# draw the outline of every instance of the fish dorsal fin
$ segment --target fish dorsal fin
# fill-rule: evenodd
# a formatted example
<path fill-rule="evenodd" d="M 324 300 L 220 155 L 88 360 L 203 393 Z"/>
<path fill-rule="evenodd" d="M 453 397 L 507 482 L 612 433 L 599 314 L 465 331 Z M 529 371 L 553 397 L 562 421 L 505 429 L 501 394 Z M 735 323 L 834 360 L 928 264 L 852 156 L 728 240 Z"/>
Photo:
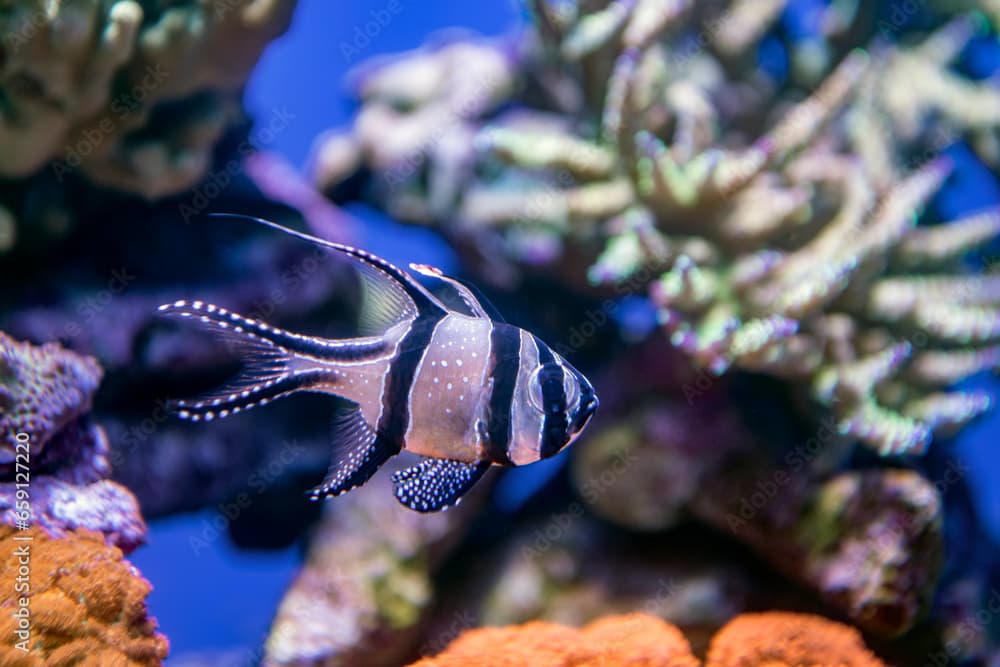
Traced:
<path fill-rule="evenodd" d="M 242 214 L 210 213 L 210 217 L 228 217 L 245 219 L 275 229 L 289 235 L 335 251 L 354 260 L 362 278 L 363 294 L 359 325 L 360 333 L 365 335 L 382 333 L 400 322 L 413 319 L 424 312 L 446 310 L 445 306 L 433 295 L 408 274 L 380 257 L 362 250 L 309 235 L 268 220 Z"/>
<path fill-rule="evenodd" d="M 451 460 L 425 457 L 418 465 L 393 473 L 392 480 L 395 486 L 395 494 L 400 503 L 413 510 L 420 512 L 435 512 L 457 504 L 482 476 L 491 465 L 488 461 L 469 463 Z"/>
<path fill-rule="evenodd" d="M 466 315 L 488 319 L 503 323 L 504 320 L 497 310 L 475 287 L 459 279 L 446 275 L 438 268 L 423 264 L 410 264 L 410 268 L 422 275 L 437 279 L 444 288 L 438 296 L 443 303 L 452 310 Z"/>
<path fill-rule="evenodd" d="M 311 499 L 317 500 L 325 496 L 337 496 L 367 482 L 389 458 L 399 453 L 399 448 L 392 445 L 378 435 L 375 429 L 364 418 L 359 406 L 355 403 L 348 407 L 342 408 L 335 413 L 332 424 L 332 435 L 333 445 L 330 467 L 322 483 L 311 491 Z"/>

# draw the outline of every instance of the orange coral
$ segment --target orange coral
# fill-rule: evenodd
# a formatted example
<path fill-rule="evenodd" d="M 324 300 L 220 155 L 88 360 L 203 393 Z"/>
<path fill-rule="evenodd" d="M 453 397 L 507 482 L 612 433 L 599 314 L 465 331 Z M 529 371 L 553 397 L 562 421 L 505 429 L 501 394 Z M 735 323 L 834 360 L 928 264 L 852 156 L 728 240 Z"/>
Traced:
<path fill-rule="evenodd" d="M 692 654 L 687 641 L 677 628 L 656 617 L 644 613 L 601 618 L 581 629 L 537 621 L 518 626 L 476 629 L 465 632 L 440 655 L 421 660 L 410 667 L 513 667 L 530 665 L 536 667 L 698 667 L 699 662 Z"/>
<path fill-rule="evenodd" d="M 630 614 L 601 618 L 580 629 L 539 621 L 517 626 L 475 629 L 465 632 L 437 656 L 420 660 L 409 667 L 698 667 L 702 663 L 692 655 L 689 644 L 677 627 L 649 614 Z M 859 634 L 854 628 L 816 616 L 783 612 L 738 615 L 719 631 L 712 640 L 705 667 L 885 667 L 884 663 L 867 650 Z"/>
<path fill-rule="evenodd" d="M 742 614 L 731 621 L 716 633 L 709 648 L 706 667 L 884 667 L 884 663 L 867 650 L 858 631 L 849 626 L 811 615 L 782 612 Z"/>
<path fill-rule="evenodd" d="M 13 614 L 23 593 L 16 589 L 21 564 L 16 550 L 28 545 L 27 566 L 30 570 L 30 595 L 27 609 L 30 613 L 30 636 L 27 653 L 4 641 L 0 646 L 0 665 L 31 667 L 89 666 L 140 667 L 159 666 L 168 653 L 168 640 L 156 631 L 156 621 L 148 616 L 145 599 L 152 587 L 124 557 L 118 548 L 107 546 L 101 533 L 78 529 L 61 538 L 53 538 L 37 527 L 18 532 L 8 526 L 0 526 L 0 541 L 3 557 L 0 561 L 0 637 L 15 638 L 18 620 Z M 32 537 L 31 541 L 14 541 L 14 535 Z"/>

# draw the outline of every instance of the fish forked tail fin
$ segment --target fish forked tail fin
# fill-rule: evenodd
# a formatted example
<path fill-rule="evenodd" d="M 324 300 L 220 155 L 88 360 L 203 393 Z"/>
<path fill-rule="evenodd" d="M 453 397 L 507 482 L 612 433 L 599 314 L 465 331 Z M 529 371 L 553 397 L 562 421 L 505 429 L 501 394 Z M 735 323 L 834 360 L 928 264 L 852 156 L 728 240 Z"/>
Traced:
<path fill-rule="evenodd" d="M 244 365 L 241 372 L 222 387 L 191 399 L 173 400 L 167 404 L 179 417 L 193 421 L 210 421 L 263 405 L 301 390 L 306 390 L 327 378 L 327 373 L 319 366 L 296 368 L 295 360 L 289 348 L 305 337 L 279 329 L 205 302 L 183 300 L 160 306 L 157 311 L 160 316 L 181 319 L 188 319 L 208 329 L 231 346 L 236 351 Z"/>

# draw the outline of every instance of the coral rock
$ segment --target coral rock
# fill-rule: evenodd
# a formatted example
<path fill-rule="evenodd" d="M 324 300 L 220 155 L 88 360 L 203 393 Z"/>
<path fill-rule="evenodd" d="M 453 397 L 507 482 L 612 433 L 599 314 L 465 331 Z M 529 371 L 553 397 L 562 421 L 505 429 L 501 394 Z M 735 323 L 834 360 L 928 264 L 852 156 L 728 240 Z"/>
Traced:
<path fill-rule="evenodd" d="M 0 610 L 0 631 L 6 637 L 17 637 L 18 619 L 14 614 L 25 598 L 30 612 L 30 636 L 27 640 L 28 653 L 15 648 L 9 640 L 0 645 L 0 664 L 30 667 L 84 665 L 121 665 L 125 667 L 151 667 L 160 665 L 167 655 L 169 646 L 165 637 L 156 632 L 156 621 L 148 615 L 145 601 L 151 587 L 117 549 L 106 545 L 100 534 L 84 530 L 67 533 L 65 537 L 54 539 L 36 527 L 24 532 L 0 526 L 0 542 L 8 553 L 22 546 L 30 551 L 30 596 L 21 599 L 14 590 L 19 568 L 18 558 L 8 557 L 0 565 Z M 31 541 L 15 541 L 15 537 L 30 537 Z"/>
<path fill-rule="evenodd" d="M 31 521 L 54 537 L 63 537 L 79 527 L 103 534 L 108 544 L 119 548 L 125 553 L 129 553 L 145 542 L 147 527 L 143 519 L 137 500 L 128 489 L 110 480 L 101 480 L 82 486 L 74 485 L 53 477 L 43 476 L 34 480 L 30 487 L 30 494 L 32 514 Z M 15 483 L 0 483 L 0 522 L 9 526 L 17 525 L 18 517 L 15 511 Z"/>
<path fill-rule="evenodd" d="M 825 601 L 863 628 L 886 637 L 902 634 L 925 614 L 937 581 L 943 553 L 941 498 L 932 484 L 913 470 L 877 470 L 844 473 L 819 484 L 793 484 L 789 472 L 780 468 L 771 470 L 733 463 L 732 470 L 705 480 L 705 493 L 696 500 L 694 510 L 697 515 L 747 542 L 778 570 L 810 587 Z"/>
<path fill-rule="evenodd" d="M 433 599 L 432 574 L 454 542 L 459 530 L 472 515 L 484 491 L 473 494 L 459 507 L 433 515 L 422 515 L 402 507 L 391 493 L 389 471 L 381 471 L 362 488 L 329 504 L 312 541 L 305 565 L 282 600 L 268 638 L 263 663 L 266 667 L 317 665 L 395 665 L 412 650 L 420 624 Z"/>
<path fill-rule="evenodd" d="M 145 541 L 146 526 L 135 498 L 127 488 L 106 479 L 110 474 L 109 445 L 104 430 L 86 415 L 103 372 L 94 358 L 81 356 L 52 344 L 37 347 L 16 342 L 0 332 L 0 429 L 2 459 L 0 482 L 0 524 L 15 526 L 21 517 L 17 506 L 19 487 L 27 484 L 31 507 L 30 521 L 57 538 L 79 527 L 103 533 L 109 544 L 129 553 Z M 18 433 L 26 447 L 16 448 Z"/>
<path fill-rule="evenodd" d="M 442 653 L 413 663 L 412 667 L 496 667 L 522 665 L 538 667 L 583 667 L 591 665 L 627 665 L 633 667 L 697 667 L 700 663 L 692 654 L 687 641 L 677 628 L 655 617 L 643 614 L 604 617 L 580 629 L 543 622 L 532 622 L 524 625 L 500 628 L 482 628 L 465 632 Z"/>
<path fill-rule="evenodd" d="M 87 1 L 49 6 L 33 1 L 20 2 L 0 19 L 0 30 L 5 36 L 5 63 L 0 88 L 9 106 L 0 127 L 0 140 L 8 149 L 0 159 L 0 174 L 8 178 L 29 176 L 51 161 L 58 179 L 79 168 L 96 183 L 154 198 L 176 193 L 194 185 L 209 168 L 214 144 L 226 127 L 238 118 L 239 91 L 265 45 L 282 32 L 289 23 L 295 0 L 235 0 L 210 4 L 190 1 L 165 4 L 148 0 L 119 0 L 112 2 Z"/>
<path fill-rule="evenodd" d="M 884 663 L 867 649 L 859 633 L 854 628 L 812 615 L 779 612 L 740 615 L 718 631 L 711 643 L 705 663 L 706 667 L 799 667 L 807 665 L 811 667 L 886 667 Z"/>
<path fill-rule="evenodd" d="M 696 407 L 665 402 L 648 402 L 643 407 L 629 412 L 613 426 L 596 432 L 574 451 L 572 469 L 575 485 L 588 506 L 599 515 L 631 528 L 643 530 L 661 530 L 674 524 L 686 511 L 688 504 L 698 493 L 703 480 L 731 450 L 744 448 L 748 443 L 745 429 L 730 411 L 702 396 Z"/>
<path fill-rule="evenodd" d="M 89 411 L 93 395 L 102 377 L 102 370 L 94 358 L 81 356 L 52 343 L 39 347 L 17 342 L 0 331 L 0 464 L 13 463 L 16 444 L 15 438 L 18 433 L 25 434 L 30 438 L 31 453 L 35 458 L 41 455 L 45 446 L 51 438 L 78 417 Z"/>

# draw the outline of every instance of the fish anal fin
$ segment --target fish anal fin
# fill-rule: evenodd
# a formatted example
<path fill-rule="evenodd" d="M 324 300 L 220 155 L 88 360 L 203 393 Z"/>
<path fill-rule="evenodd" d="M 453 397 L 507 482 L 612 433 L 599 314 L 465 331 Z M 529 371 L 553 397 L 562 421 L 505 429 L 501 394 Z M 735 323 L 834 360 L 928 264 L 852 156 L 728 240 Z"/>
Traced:
<path fill-rule="evenodd" d="M 399 448 L 378 435 L 374 428 L 364 419 L 360 407 L 355 403 L 350 407 L 339 411 L 334 417 L 332 427 L 333 448 L 330 467 L 322 483 L 311 491 L 310 496 L 314 501 L 326 496 L 337 496 L 363 484 L 369 480 L 389 458 L 399 453 Z"/>
<path fill-rule="evenodd" d="M 395 495 L 401 504 L 417 512 L 436 512 L 459 503 L 463 497 L 485 473 L 491 465 L 488 461 L 469 463 L 446 459 L 424 458 L 418 465 L 395 472 L 391 478 L 395 486 Z"/>

